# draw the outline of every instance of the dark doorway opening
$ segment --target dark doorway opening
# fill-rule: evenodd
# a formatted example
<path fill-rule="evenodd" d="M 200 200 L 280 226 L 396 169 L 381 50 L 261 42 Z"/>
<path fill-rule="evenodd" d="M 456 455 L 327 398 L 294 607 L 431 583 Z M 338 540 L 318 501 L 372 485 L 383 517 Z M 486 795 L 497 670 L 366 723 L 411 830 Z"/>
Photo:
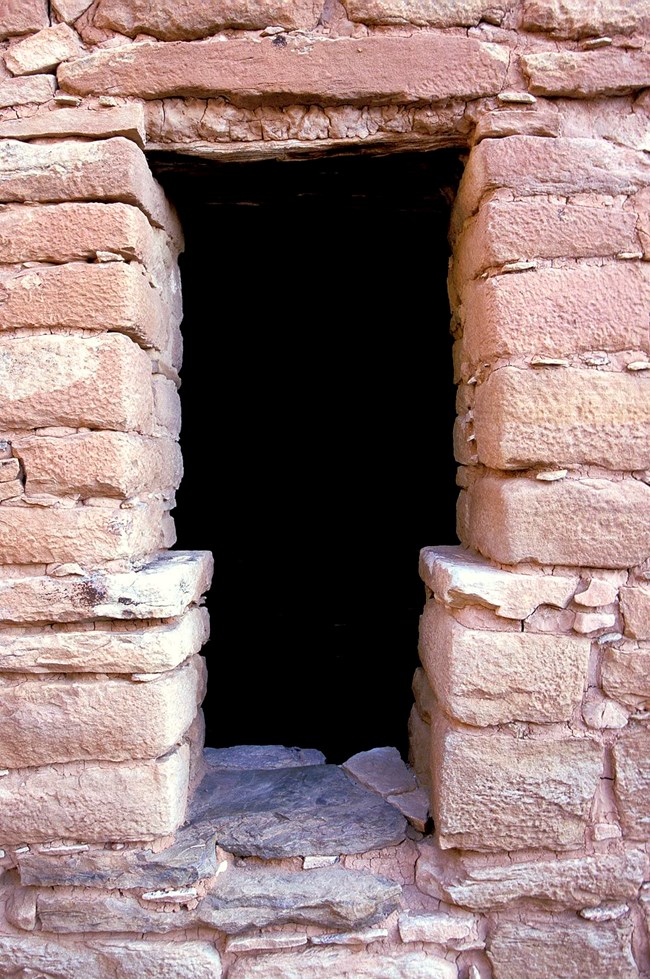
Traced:
<path fill-rule="evenodd" d="M 417 628 L 424 595 L 417 571 L 419 549 L 426 544 L 456 543 L 454 511 L 457 493 L 452 448 L 454 399 L 447 285 L 449 203 L 461 173 L 457 154 L 453 151 L 224 164 L 162 154 L 149 158 L 154 171 L 178 209 L 187 240 L 182 264 L 185 351 L 182 380 L 184 478 L 175 509 L 179 548 L 212 549 L 217 569 L 209 599 L 213 636 L 205 650 L 210 678 L 205 705 L 208 746 L 278 743 L 320 748 L 334 764 L 373 746 L 396 745 L 406 756 L 411 677 L 417 664 Z"/>

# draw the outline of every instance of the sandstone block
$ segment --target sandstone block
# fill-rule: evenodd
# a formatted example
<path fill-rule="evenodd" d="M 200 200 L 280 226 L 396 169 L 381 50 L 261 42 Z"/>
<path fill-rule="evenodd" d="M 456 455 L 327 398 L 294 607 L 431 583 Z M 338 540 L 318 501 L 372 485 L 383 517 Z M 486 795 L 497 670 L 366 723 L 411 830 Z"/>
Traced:
<path fill-rule="evenodd" d="M 474 413 L 474 430 L 479 461 L 493 469 L 517 469 L 543 464 L 563 466 L 592 464 L 619 470 L 639 470 L 650 468 L 650 377 L 606 371 L 579 370 L 539 371 L 505 367 L 491 373 L 477 389 Z"/>
<path fill-rule="evenodd" d="M 636 214 L 619 208 L 580 204 L 561 204 L 541 199 L 531 198 L 523 201 L 506 201 L 492 200 L 485 203 L 468 225 L 456 244 L 454 277 L 458 285 L 470 278 L 475 278 L 487 269 L 501 266 L 506 263 L 539 258 L 613 256 L 620 252 L 633 252 L 639 249 L 636 231 Z"/>
<path fill-rule="evenodd" d="M 57 203 L 71 201 L 121 202 L 139 207 L 155 226 L 164 228 L 174 241 L 183 241 L 177 216 L 167 201 L 162 190 L 152 176 L 143 152 L 129 139 L 116 137 L 98 142 L 63 142 L 34 144 L 13 140 L 0 141 L 0 203 L 18 202 Z"/>
<path fill-rule="evenodd" d="M 181 429 L 181 404 L 176 384 L 170 379 L 157 373 L 153 378 L 154 416 L 154 435 L 161 437 L 167 436 L 177 440 Z"/>
<path fill-rule="evenodd" d="M 156 674 L 172 670 L 198 651 L 207 640 L 209 633 L 209 618 L 206 608 L 195 608 L 186 612 L 180 617 L 156 625 L 127 623 L 121 628 L 114 623 L 95 623 L 91 630 L 77 628 L 55 629 L 49 627 L 27 630 L 10 627 L 0 630 L 0 670 L 4 672 L 31 673 L 35 672 L 125 674 L 137 673 Z"/>
<path fill-rule="evenodd" d="M 83 53 L 83 48 L 77 35 L 67 24 L 59 24 L 53 27 L 47 27 L 35 34 L 12 45 L 5 56 L 5 65 L 13 75 L 26 75 L 53 70 L 60 63 Z"/>
<path fill-rule="evenodd" d="M 650 163 L 643 154 L 602 139 L 574 138 L 549 138 L 529 136 L 514 136 L 503 139 L 485 139 L 472 150 L 460 184 L 452 219 L 454 227 L 458 230 L 466 219 L 475 213 L 484 195 L 500 187 L 512 189 L 520 199 L 538 195 L 558 194 L 563 196 L 587 192 L 607 194 L 632 193 L 650 183 Z"/>
<path fill-rule="evenodd" d="M 420 845 L 420 855 L 416 868 L 416 885 L 426 893 L 473 910 L 487 912 L 504 908 L 515 901 L 532 900 L 560 908 L 579 910 L 586 907 L 596 907 L 604 901 L 618 901 L 633 900 L 648 871 L 648 857 L 642 848 L 627 849 L 622 853 L 605 853 L 566 858 L 550 855 L 539 861 L 515 861 L 504 859 L 503 863 L 487 866 L 484 861 L 465 854 L 455 857 L 445 854 L 444 859 L 435 845 L 423 841 Z"/>
<path fill-rule="evenodd" d="M 469 283 L 462 293 L 463 357 L 471 364 L 499 357 L 540 355 L 563 357 L 574 352 L 601 350 L 650 350 L 646 320 L 646 312 L 650 299 L 650 265 L 640 262 L 635 265 L 619 263 L 598 267 L 548 268 L 491 277 L 486 281 Z"/>
<path fill-rule="evenodd" d="M 49 22 L 47 0 L 8 0 L 0 0 L 0 40 L 4 40 L 10 36 L 32 33 L 48 26 Z"/>
<path fill-rule="evenodd" d="M 238 28 L 248 30 L 260 30 L 274 24 L 289 30 L 310 29 L 316 27 L 321 11 L 321 4 L 316 0 L 294 0 L 289 4 L 280 0 L 226 0 L 216 5 L 207 5 L 201 0 L 188 0 L 181 6 L 170 0 L 100 0 L 94 15 L 94 22 L 97 27 L 127 35 L 150 34 L 162 40 L 189 40 L 206 37 L 226 28 Z"/>
<path fill-rule="evenodd" d="M 650 10 L 646 0 L 630 3 L 625 0 L 525 0 L 522 10 L 522 27 L 527 30 L 548 32 L 560 37 L 575 38 L 590 36 L 600 36 L 610 34 L 647 33 L 650 26 Z"/>
<path fill-rule="evenodd" d="M 9 564 L 74 562 L 93 565 L 107 560 L 118 559 L 138 560 L 160 549 L 171 545 L 174 541 L 173 522 L 164 504 L 148 503 L 126 509 L 80 506 L 66 508 L 31 506 L 0 506 L 0 562 Z"/>
<path fill-rule="evenodd" d="M 399 953 L 391 955 L 384 953 L 374 955 L 350 949 L 314 948 L 298 953 L 279 953 L 240 958 L 229 970 L 229 979 L 303 979 L 306 975 L 313 979 L 331 979 L 335 976 L 352 976 L 356 979 L 457 979 L 458 973 L 456 965 L 429 951 Z"/>
<path fill-rule="evenodd" d="M 519 720 L 540 723 L 567 721 L 581 701 L 586 682 L 590 643 L 589 639 L 518 632 L 491 632 L 469 629 L 457 622 L 437 601 L 428 601 L 420 620 L 420 656 L 441 709 L 450 716 L 467 724 L 481 727 Z"/>
<path fill-rule="evenodd" d="M 547 52 L 522 56 L 521 61 L 523 70 L 528 79 L 529 90 L 536 95 L 576 98 L 592 98 L 598 96 L 621 96 L 649 86 L 650 82 L 650 55 L 638 50 L 614 49 L 606 48 L 601 50 L 580 52 L 575 51 Z"/>
<path fill-rule="evenodd" d="M 38 75 L 3 79 L 0 83 L 0 108 L 4 108 L 29 104 L 39 104 L 49 101 L 52 97 L 56 89 L 56 79 L 50 75 Z"/>
<path fill-rule="evenodd" d="M 91 842 L 145 840 L 172 834 L 183 820 L 185 814 L 189 768 L 189 748 L 185 745 L 159 759 L 124 763 L 101 761 L 85 761 L 37 768 L 17 769 L 0 778 L 0 839 L 7 844 L 42 842 L 54 839 L 70 839 Z"/>
<path fill-rule="evenodd" d="M 429 787 L 431 783 L 431 726 L 422 719 L 414 705 L 410 713 L 408 723 L 409 749 L 409 762 L 415 772 L 420 785 Z"/>
<path fill-rule="evenodd" d="M 73 108 L 42 112 L 26 118 L 0 122 L 0 138 L 29 139 L 76 137 L 93 138 L 107 138 L 121 136 L 132 140 L 143 149 L 146 137 L 145 128 L 144 107 L 136 102 L 127 106 L 104 108 L 98 111 Z"/>
<path fill-rule="evenodd" d="M 433 814 L 440 844 L 444 848 L 456 847 L 482 851 L 515 850 L 529 847 L 565 850 L 582 845 L 592 801 L 602 773 L 602 748 L 595 741 L 585 738 L 564 738 L 560 740 L 536 740 L 518 739 L 506 732 L 479 732 L 452 728 L 439 718 L 434 726 L 433 759 Z"/>
<path fill-rule="evenodd" d="M 451 0 L 414 0 L 349 0 L 343 0 L 349 18 L 353 21 L 369 24 L 414 24 L 420 26 L 431 26 L 441 28 L 476 25 L 488 14 L 493 14 L 495 9 L 489 0 L 468 0 L 461 5 Z"/>
<path fill-rule="evenodd" d="M 418 914 L 406 913 L 400 915 L 398 922 L 399 931 L 402 942 L 429 942 L 461 950 L 473 947 L 481 949 L 484 945 L 478 934 L 479 919 L 473 915 L 459 910 L 452 914 L 443 911 Z"/>
<path fill-rule="evenodd" d="M 103 940 L 61 944 L 32 935 L 15 937 L 0 937 L 0 967 L 9 975 L 34 970 L 54 975 L 59 979 L 78 979 L 83 976 L 87 979 L 157 979 L 163 975 L 179 979 L 221 979 L 222 973 L 219 954 L 211 943 L 195 941 L 173 942 L 151 942 L 121 938 L 117 941 Z"/>
<path fill-rule="evenodd" d="M 82 498 L 97 496 L 112 496 L 123 498 L 155 492 L 175 490 L 179 485 L 183 472 L 181 452 L 178 443 L 168 438 L 152 438 L 119 432 L 91 432 L 59 437 L 34 435 L 11 439 L 13 451 L 22 464 L 25 476 L 25 490 L 27 494 L 46 494 L 61 496 L 80 494 Z"/>
<path fill-rule="evenodd" d="M 179 551 L 160 554 L 135 566 L 132 571 L 119 573 L 91 572 L 83 576 L 54 577 L 47 575 L 33 575 L 26 577 L 0 577 L 0 621 L 12 623 L 47 622 L 76 622 L 100 619 L 132 620 L 173 618 L 182 614 L 190 605 L 199 603 L 202 595 L 209 589 L 214 562 L 209 551 Z"/>
<path fill-rule="evenodd" d="M 593 979 L 640 979 L 632 952 L 632 922 L 628 919 L 599 923 L 582 921 L 575 916 L 558 919 L 540 913 L 526 916 L 526 921 L 499 921 L 488 944 L 488 956 L 498 979 L 520 979 L 523 973 L 529 979 L 548 979 L 552 976 L 560 976 L 564 979 L 582 979 L 586 974 Z"/>
<path fill-rule="evenodd" d="M 76 263 L 23 270 L 0 274 L 0 332 L 28 327 L 53 329 L 70 328 L 122 332 L 144 347 L 161 350 L 175 367 L 180 366 L 182 346 L 178 322 L 165 307 L 141 266 L 119 262 L 100 264 Z"/>
<path fill-rule="evenodd" d="M 53 426 L 86 427 L 152 432 L 154 407 L 150 360 L 146 353 L 128 338 L 117 334 L 107 334 L 95 337 L 41 335 L 0 340 L 0 408 L 5 428 L 26 429 Z"/>
<path fill-rule="evenodd" d="M 441 602 L 453 608 L 476 606 L 494 610 L 497 616 L 509 619 L 521 620 L 527 618 L 542 604 L 563 608 L 567 606 L 578 584 L 578 578 L 567 575 L 534 575 L 505 570 L 493 565 L 482 556 L 457 546 L 424 547 L 420 553 L 420 576 L 425 584 Z"/>
<path fill-rule="evenodd" d="M 289 38 L 284 46 L 275 45 L 271 38 L 251 40 L 230 39 L 226 45 L 215 41 L 171 42 L 162 47 L 144 43 L 131 44 L 128 48 L 100 51 L 60 67 L 58 75 L 60 88 L 81 95 L 99 91 L 148 99 L 181 96 L 204 98 L 231 97 L 239 104 L 258 104 L 261 100 L 287 104 L 306 103 L 328 104 L 436 101 L 451 97 L 474 98 L 499 92 L 505 78 L 508 56 L 500 47 L 464 37 L 417 33 L 404 38 L 378 34 L 365 37 L 310 41 L 307 48 L 302 38 Z"/>
<path fill-rule="evenodd" d="M 14 769 L 85 760 L 125 761 L 160 757 L 179 743 L 192 722 L 203 694 L 203 660 L 197 657 L 178 667 L 147 682 L 135 682 L 128 679 L 87 677 L 73 679 L 37 678 L 3 678 L 0 682 L 0 765 L 4 768 Z"/>
<path fill-rule="evenodd" d="M 614 786 L 621 824 L 626 835 L 633 839 L 647 840 L 650 836 L 650 732 L 645 726 L 631 725 L 621 735 L 614 747 L 615 777 Z"/>
<path fill-rule="evenodd" d="M 71 24 L 75 21 L 88 9 L 93 0 L 51 0 L 52 9 L 60 21 Z"/>
<path fill-rule="evenodd" d="M 371 789 L 384 797 L 398 793 L 411 792 L 417 788 L 415 777 L 405 764 L 396 748 L 386 747 L 372 749 L 355 754 L 345 762 L 341 766 L 346 772 L 367 788 Z"/>
<path fill-rule="evenodd" d="M 635 644 L 624 644 L 619 648 L 612 646 L 605 648 L 601 665 L 601 680 L 603 689 L 607 695 L 634 711 L 639 710 L 648 710 L 650 705 L 650 649 L 639 647 Z"/>
<path fill-rule="evenodd" d="M 620 592 L 621 600 L 621 608 L 625 624 L 625 634 L 634 638 L 643 640 L 650 639 L 650 586 L 635 585 L 628 587 L 623 587 Z"/>
<path fill-rule="evenodd" d="M 436 704 L 434 696 L 426 674 L 422 667 L 418 667 L 415 671 L 412 683 L 412 689 L 415 702 L 415 706 L 421 718 L 430 725 L 432 717 L 436 711 Z"/>
<path fill-rule="evenodd" d="M 469 491 L 470 512 L 467 531 L 463 531 L 464 543 L 475 548 L 490 558 L 505 564 L 533 561 L 541 563 L 609 568 L 623 568 L 637 565 L 644 560 L 650 549 L 650 487 L 634 479 L 613 482 L 603 479 L 566 479 L 554 482 L 543 482 L 531 479 L 489 475 L 477 480 Z"/>
<path fill-rule="evenodd" d="M 561 120 L 556 106 L 552 103 L 539 103 L 534 106 L 525 103 L 515 104 L 505 102 L 506 105 L 511 104 L 510 108 L 501 107 L 486 111 L 478 117 L 471 142 L 475 145 L 484 139 L 493 138 L 501 138 L 516 135 L 555 137 L 559 136 L 561 131 Z"/>

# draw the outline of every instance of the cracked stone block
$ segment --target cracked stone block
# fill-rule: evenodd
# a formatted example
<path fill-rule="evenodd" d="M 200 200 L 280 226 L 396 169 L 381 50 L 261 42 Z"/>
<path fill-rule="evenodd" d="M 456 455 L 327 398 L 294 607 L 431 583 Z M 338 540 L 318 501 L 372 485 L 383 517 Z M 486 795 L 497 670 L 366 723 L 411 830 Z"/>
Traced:
<path fill-rule="evenodd" d="M 143 150 L 146 139 L 144 109 L 141 104 L 134 103 L 127 106 L 120 106 L 108 109 L 102 108 L 96 111 L 75 108 L 65 109 L 58 108 L 56 112 L 42 112 L 28 117 L 0 122 L 0 138 L 33 139 L 74 137 L 95 138 L 106 138 L 121 136 L 132 140 Z"/>
<path fill-rule="evenodd" d="M 621 824 L 625 834 L 632 839 L 645 840 L 650 839 L 650 731 L 644 725 L 629 725 L 622 733 L 614 746 L 614 759 L 615 771 L 614 788 Z"/>
<path fill-rule="evenodd" d="M 521 14 L 521 26 L 526 30 L 549 32 L 559 37 L 576 38 L 592 36 L 596 37 L 609 34 L 647 33 L 650 26 L 650 12 L 645 2 L 629 4 L 626 0 L 525 0 Z"/>
<path fill-rule="evenodd" d="M 650 57 L 642 51 L 613 49 L 602 51 L 575 51 L 547 52 L 525 55 L 521 59 L 523 71 L 528 80 L 529 91 L 537 95 L 576 98 L 592 98 L 598 96 L 625 95 L 647 87 L 650 79 Z"/>
<path fill-rule="evenodd" d="M 34 104 L 41 104 L 49 101 L 54 95 L 56 88 L 56 79 L 50 75 L 37 75 L 13 78 L 5 78 L 0 81 L 0 108 L 7 108 L 21 105 Z"/>

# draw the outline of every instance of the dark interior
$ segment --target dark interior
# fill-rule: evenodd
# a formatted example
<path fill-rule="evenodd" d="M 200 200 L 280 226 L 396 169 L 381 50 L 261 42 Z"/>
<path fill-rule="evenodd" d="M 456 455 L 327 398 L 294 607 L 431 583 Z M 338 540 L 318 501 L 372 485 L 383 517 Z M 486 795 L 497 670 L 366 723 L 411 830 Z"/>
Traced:
<path fill-rule="evenodd" d="M 205 650 L 210 676 L 205 708 L 208 746 L 278 743 L 320 748 L 333 763 L 373 746 L 394 745 L 406 756 L 411 677 L 417 664 L 417 626 L 424 595 L 417 571 L 419 549 L 426 544 L 455 543 L 455 469 L 452 452 L 454 401 L 447 287 L 449 205 L 461 171 L 457 152 L 355 155 L 305 160 L 220 163 L 164 154 L 150 157 L 151 166 L 178 209 L 187 240 L 182 263 L 185 353 L 182 378 L 184 476 L 175 511 L 179 548 L 212 549 L 217 567 L 209 600 L 213 636 Z"/>

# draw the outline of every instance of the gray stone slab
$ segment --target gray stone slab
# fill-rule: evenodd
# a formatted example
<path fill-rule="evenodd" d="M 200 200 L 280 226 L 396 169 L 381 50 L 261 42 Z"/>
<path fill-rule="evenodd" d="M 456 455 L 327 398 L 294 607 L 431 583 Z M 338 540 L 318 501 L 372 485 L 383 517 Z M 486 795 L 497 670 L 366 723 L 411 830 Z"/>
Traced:
<path fill-rule="evenodd" d="M 225 748 L 206 748 L 204 752 L 206 762 L 212 769 L 234 770 L 271 769 L 325 764 L 324 754 L 316 749 L 306 749 L 276 745 L 239 745 Z"/>

